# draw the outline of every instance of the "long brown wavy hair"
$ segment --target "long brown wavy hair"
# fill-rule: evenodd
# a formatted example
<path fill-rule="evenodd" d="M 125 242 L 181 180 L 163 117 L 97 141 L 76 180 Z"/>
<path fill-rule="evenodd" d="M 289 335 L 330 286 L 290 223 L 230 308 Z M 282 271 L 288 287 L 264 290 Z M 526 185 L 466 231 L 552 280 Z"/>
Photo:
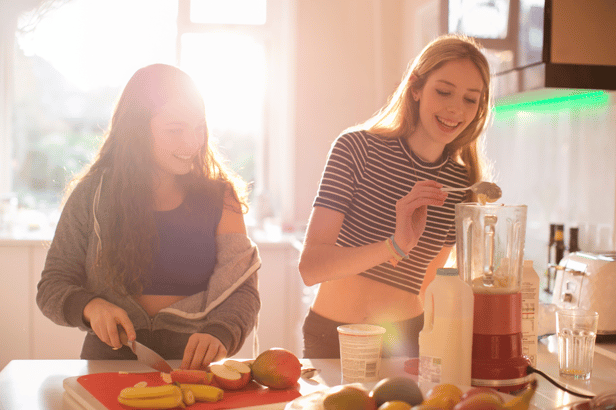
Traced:
<path fill-rule="evenodd" d="M 131 77 L 117 101 L 109 127 L 104 136 L 102 145 L 94 160 L 67 188 L 67 197 L 76 184 L 86 178 L 94 178 L 98 181 L 104 176 L 106 202 L 111 206 L 104 211 L 111 216 L 107 226 L 101 226 L 102 241 L 96 264 L 110 277 L 108 282 L 118 292 L 141 293 L 143 281 L 152 264 L 153 248 L 159 243 L 154 218 L 154 204 L 155 164 L 152 152 L 153 142 L 150 122 L 156 111 L 173 97 L 179 96 L 204 109 L 203 99 L 191 77 L 177 67 L 161 64 L 155 64 L 140 69 Z M 222 181 L 230 192 L 235 196 L 241 212 L 246 213 L 248 209 L 246 185 L 237 174 L 229 170 L 216 150 L 210 143 L 206 129 L 205 143 L 201 148 L 193 163 L 189 173 L 178 177 L 179 182 L 187 188 L 206 187 L 210 181 Z"/>
<path fill-rule="evenodd" d="M 481 46 L 472 38 L 456 34 L 447 34 L 437 38 L 427 45 L 408 67 L 399 86 L 389 98 L 387 104 L 371 118 L 363 123 L 348 129 L 347 131 L 363 129 L 383 138 L 406 138 L 414 132 L 419 119 L 419 102 L 412 99 L 412 91 L 421 91 L 432 73 L 448 62 L 467 59 L 473 62 L 479 71 L 484 83 L 484 88 L 479 100 L 479 106 L 476 116 L 457 138 L 446 146 L 444 153 L 465 166 L 469 174 L 470 184 L 489 176 L 490 170 L 484 156 L 480 137 L 484 132 L 490 114 L 491 90 L 489 63 L 480 50 Z M 468 200 L 478 200 L 474 195 L 469 195 Z"/>

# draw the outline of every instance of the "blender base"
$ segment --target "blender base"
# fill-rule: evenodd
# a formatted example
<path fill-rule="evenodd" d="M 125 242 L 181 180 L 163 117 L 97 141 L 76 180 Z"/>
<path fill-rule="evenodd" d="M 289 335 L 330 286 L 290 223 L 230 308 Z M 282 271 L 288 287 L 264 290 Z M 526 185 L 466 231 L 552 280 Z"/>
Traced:
<path fill-rule="evenodd" d="M 528 385 L 534 377 L 527 369 L 531 364 L 530 359 L 521 354 L 521 333 L 507 335 L 489 335 L 473 334 L 473 353 L 471 379 L 471 385 L 475 387 L 491 387 L 498 391 L 509 394 L 522 389 Z"/>

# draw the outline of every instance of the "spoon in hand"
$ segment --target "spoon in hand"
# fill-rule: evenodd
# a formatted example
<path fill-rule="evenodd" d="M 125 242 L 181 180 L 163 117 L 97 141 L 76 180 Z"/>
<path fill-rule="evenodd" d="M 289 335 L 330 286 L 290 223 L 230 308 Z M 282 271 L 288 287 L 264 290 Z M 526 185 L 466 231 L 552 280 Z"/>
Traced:
<path fill-rule="evenodd" d="M 500 187 L 494 183 L 485 181 L 479 181 L 469 187 L 459 188 L 442 188 L 441 190 L 445 192 L 461 191 L 470 190 L 477 194 L 478 196 L 483 195 L 487 202 L 494 202 L 499 199 L 502 195 L 502 191 Z"/>

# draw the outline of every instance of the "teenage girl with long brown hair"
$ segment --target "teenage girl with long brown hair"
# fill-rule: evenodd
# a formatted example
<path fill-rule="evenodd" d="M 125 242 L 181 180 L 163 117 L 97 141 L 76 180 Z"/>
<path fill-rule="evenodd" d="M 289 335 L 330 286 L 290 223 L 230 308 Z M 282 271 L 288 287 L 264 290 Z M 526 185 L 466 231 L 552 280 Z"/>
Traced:
<path fill-rule="evenodd" d="M 257 273 L 260 263 L 256 247 L 247 236 L 243 216 L 247 208 L 244 183 L 225 168 L 209 139 L 203 100 L 192 79 L 179 68 L 156 63 L 138 70 L 127 83 L 115 108 L 108 132 L 96 159 L 77 180 L 64 206 L 38 287 L 37 302 L 43 313 L 60 325 L 78 327 L 87 332 L 81 355 L 82 359 L 135 359 L 134 353 L 120 343 L 119 332 L 124 330 L 129 340 L 137 340 L 149 346 L 168 359 L 182 359 L 182 368 L 200 368 L 238 351 L 255 325 L 260 303 L 257 287 Z"/>

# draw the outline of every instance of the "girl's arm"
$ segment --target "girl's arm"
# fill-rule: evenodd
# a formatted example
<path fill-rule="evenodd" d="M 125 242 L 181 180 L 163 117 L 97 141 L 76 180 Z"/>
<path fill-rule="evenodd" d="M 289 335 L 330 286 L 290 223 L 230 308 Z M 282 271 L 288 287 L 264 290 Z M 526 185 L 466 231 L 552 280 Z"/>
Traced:
<path fill-rule="evenodd" d="M 256 272 L 205 317 L 205 330 L 201 333 L 195 333 L 190 336 L 184 352 L 181 367 L 188 369 L 198 369 L 203 368 L 212 362 L 234 354 L 240 349 L 249 333 L 254 328 L 260 305 L 257 274 Z M 246 229 L 239 202 L 235 198 L 232 192 L 227 189 L 223 205 L 222 215 L 217 230 L 217 241 L 218 253 L 224 252 L 228 257 L 219 258 L 217 265 L 217 270 L 226 269 L 241 269 L 248 268 L 247 264 L 258 261 L 257 255 L 246 260 L 234 258 L 233 255 L 240 255 L 247 252 L 250 247 L 254 247 L 246 236 Z M 228 245 L 239 252 L 230 252 Z M 235 233 L 244 236 L 242 241 Z M 229 272 L 236 276 L 238 272 Z"/>
<path fill-rule="evenodd" d="M 331 280 L 339 279 L 356 274 L 386 261 L 391 257 L 385 242 L 383 241 L 357 247 L 341 247 L 335 245 L 345 214 L 327 208 L 316 206 L 312 212 L 299 262 L 299 270 L 305 284 L 309 286 Z"/>
<path fill-rule="evenodd" d="M 304 283 L 308 286 L 327 281 L 343 278 L 360 273 L 372 267 L 392 259 L 385 240 L 370 244 L 357 247 L 342 247 L 335 245 L 344 219 L 344 213 L 317 206 L 313 209 L 299 263 L 299 269 Z M 396 205 L 396 227 L 394 237 L 397 244 L 407 253 L 415 246 L 424 230 L 426 222 L 428 205 L 442 206 L 448 194 L 440 191 L 441 185 L 434 181 L 419 181 L 408 194 L 400 199 Z"/>
<path fill-rule="evenodd" d="M 216 235 L 219 235 L 227 233 L 238 233 L 247 234 L 243 214 L 241 210 L 241 206 L 234 193 L 230 189 L 226 189 L 224 195 L 223 206 L 221 218 L 217 228 Z"/>
<path fill-rule="evenodd" d="M 437 268 L 443 268 L 447 262 L 452 250 L 455 248 L 447 246 L 442 248 L 436 256 L 430 263 L 427 268 L 426 271 L 419 295 L 423 302 L 423 300 L 427 286 L 435 279 Z"/>

